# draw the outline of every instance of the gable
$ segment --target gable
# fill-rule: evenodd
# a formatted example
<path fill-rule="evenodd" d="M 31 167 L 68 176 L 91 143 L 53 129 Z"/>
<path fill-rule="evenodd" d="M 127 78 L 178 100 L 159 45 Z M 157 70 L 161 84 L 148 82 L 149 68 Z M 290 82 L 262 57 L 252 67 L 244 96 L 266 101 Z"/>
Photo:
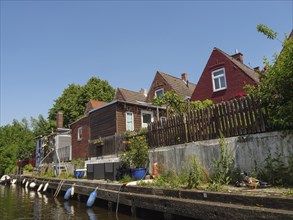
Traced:
<path fill-rule="evenodd" d="M 139 102 L 145 102 L 146 100 L 146 96 L 143 89 L 139 92 L 136 92 L 129 90 L 121 88 L 118 88 L 116 92 L 115 99 L 117 100 L 129 102 L 134 102 L 132 103 Z"/>
<path fill-rule="evenodd" d="M 184 97 L 188 96 L 189 97 L 191 96 L 196 86 L 195 84 L 181 79 L 162 72 L 161 71 L 157 71 L 148 93 L 147 100 L 150 103 L 155 95 L 156 91 L 161 90 L 163 90 L 164 93 L 172 91 Z M 185 78 L 187 74 L 183 74 Z"/>
<path fill-rule="evenodd" d="M 255 79 L 256 73 L 237 60 L 226 54 L 219 49 L 215 48 L 211 54 L 195 89 L 192 95 L 191 100 L 193 101 L 198 100 L 202 101 L 206 99 L 211 99 L 215 103 L 223 101 L 227 101 L 236 97 L 240 94 L 246 94 L 243 88 L 246 84 L 254 84 L 258 81 Z M 226 88 L 218 91 L 214 91 L 213 84 L 213 77 L 212 72 L 223 69 L 225 73 L 226 84 Z M 249 71 L 246 70 L 249 69 Z"/>

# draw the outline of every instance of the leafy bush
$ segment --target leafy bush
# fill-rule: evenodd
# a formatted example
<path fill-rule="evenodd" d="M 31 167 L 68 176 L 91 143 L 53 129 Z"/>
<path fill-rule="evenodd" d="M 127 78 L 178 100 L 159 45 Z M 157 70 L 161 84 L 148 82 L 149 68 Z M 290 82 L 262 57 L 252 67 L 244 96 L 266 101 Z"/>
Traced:
<path fill-rule="evenodd" d="M 273 64 L 270 64 L 266 58 L 264 59 L 265 69 L 261 73 L 261 80 L 257 86 L 249 89 L 249 93 L 256 95 L 268 107 L 269 119 L 272 126 L 276 128 L 283 129 L 293 128 L 293 92 L 292 88 L 293 80 L 293 38 L 286 38 L 283 43 L 283 49 L 279 55 L 280 56 L 275 55 L 273 59 Z M 258 25 L 257 29 L 264 34 L 270 39 L 275 39 L 278 34 L 264 25 Z"/>
<path fill-rule="evenodd" d="M 200 162 L 195 156 L 191 156 L 188 160 L 188 161 L 184 168 L 183 169 L 182 174 L 178 177 L 180 178 L 183 185 L 186 185 L 186 188 L 190 189 L 195 188 L 196 188 L 201 184 L 207 182 L 208 176 L 207 172 L 205 170 L 202 166 Z"/>
<path fill-rule="evenodd" d="M 32 172 L 34 168 L 33 167 L 31 164 L 26 164 L 28 165 L 25 165 L 23 169 L 26 171 Z"/>
<path fill-rule="evenodd" d="M 126 133 L 127 141 L 128 139 L 125 153 L 123 154 L 121 158 L 123 163 L 133 168 L 144 168 L 146 167 L 149 160 L 148 153 L 148 149 L 149 149 L 147 140 L 145 134 L 142 134 L 142 130 L 141 133 L 132 131 L 131 133 Z"/>
<path fill-rule="evenodd" d="M 209 186 L 208 188 L 213 191 L 217 191 L 221 189 L 223 185 L 228 185 L 232 180 L 232 176 L 234 176 L 235 171 L 234 164 L 234 160 L 231 154 L 228 150 L 227 147 L 227 143 L 224 138 L 222 134 L 219 141 L 220 147 L 220 156 L 219 160 L 213 159 L 214 174 L 210 180 Z"/>
<path fill-rule="evenodd" d="M 286 158 L 283 154 L 276 153 L 274 158 L 271 153 L 270 151 L 264 162 L 264 167 L 259 169 L 257 177 L 263 181 L 266 181 L 275 186 L 293 186 L 293 155 L 292 151 Z"/>

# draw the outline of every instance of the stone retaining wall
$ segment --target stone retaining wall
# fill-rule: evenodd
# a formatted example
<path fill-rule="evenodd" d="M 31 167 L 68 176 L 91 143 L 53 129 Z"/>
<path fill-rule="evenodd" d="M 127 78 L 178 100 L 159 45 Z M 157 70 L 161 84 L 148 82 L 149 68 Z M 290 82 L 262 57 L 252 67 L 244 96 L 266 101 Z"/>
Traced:
<path fill-rule="evenodd" d="M 278 153 L 286 157 L 293 154 L 293 132 L 286 132 L 272 132 L 249 135 L 227 138 L 225 138 L 228 150 L 231 152 L 235 161 L 235 166 L 241 170 L 249 171 L 254 169 L 256 162 L 258 167 L 262 166 L 270 151 L 274 158 Z M 156 162 L 165 170 L 172 170 L 178 172 L 182 169 L 191 156 L 195 156 L 199 159 L 209 172 L 213 172 L 213 158 L 219 158 L 220 154 L 220 150 L 219 139 L 202 141 L 153 149 L 149 151 L 150 165 L 150 172 L 152 172 L 152 164 Z"/>

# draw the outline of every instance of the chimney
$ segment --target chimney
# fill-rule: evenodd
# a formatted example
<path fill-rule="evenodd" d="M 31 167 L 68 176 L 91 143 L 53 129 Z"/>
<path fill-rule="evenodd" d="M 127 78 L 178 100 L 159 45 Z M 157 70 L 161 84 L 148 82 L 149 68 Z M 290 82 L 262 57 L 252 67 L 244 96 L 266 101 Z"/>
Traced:
<path fill-rule="evenodd" d="M 142 89 L 138 92 L 142 93 L 146 98 L 147 96 L 147 90 L 145 88 L 141 88 Z"/>
<path fill-rule="evenodd" d="M 59 111 L 58 110 L 57 117 L 57 130 L 59 128 L 63 128 L 63 112 Z"/>
<path fill-rule="evenodd" d="M 233 55 L 232 54 L 232 58 L 233 58 L 241 62 L 242 64 L 243 62 L 243 54 L 241 53 L 237 53 Z"/>
<path fill-rule="evenodd" d="M 254 71 L 259 72 L 260 72 L 260 67 L 258 66 L 254 68 Z"/>
<path fill-rule="evenodd" d="M 187 82 L 187 73 L 182 73 L 181 75 L 181 79 L 185 82 Z"/>

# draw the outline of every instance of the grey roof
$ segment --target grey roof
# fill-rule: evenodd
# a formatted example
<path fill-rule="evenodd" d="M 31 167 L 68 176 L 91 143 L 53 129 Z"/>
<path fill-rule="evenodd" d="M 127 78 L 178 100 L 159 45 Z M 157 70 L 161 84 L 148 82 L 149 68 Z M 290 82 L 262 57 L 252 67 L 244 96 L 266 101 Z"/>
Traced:
<path fill-rule="evenodd" d="M 174 90 L 175 93 L 185 96 L 189 96 L 190 98 L 192 94 L 196 86 L 197 85 L 188 81 L 186 82 L 181 79 L 162 72 L 160 71 L 156 72 L 159 73 L 169 84 Z"/>
<path fill-rule="evenodd" d="M 221 50 L 217 48 L 214 48 L 217 50 L 227 57 L 227 58 L 243 71 L 243 72 L 256 82 L 258 83 L 260 81 L 259 78 L 260 77 L 259 73 L 258 73 L 252 69 L 247 66 L 236 59 L 232 57 L 226 53 Z"/>

